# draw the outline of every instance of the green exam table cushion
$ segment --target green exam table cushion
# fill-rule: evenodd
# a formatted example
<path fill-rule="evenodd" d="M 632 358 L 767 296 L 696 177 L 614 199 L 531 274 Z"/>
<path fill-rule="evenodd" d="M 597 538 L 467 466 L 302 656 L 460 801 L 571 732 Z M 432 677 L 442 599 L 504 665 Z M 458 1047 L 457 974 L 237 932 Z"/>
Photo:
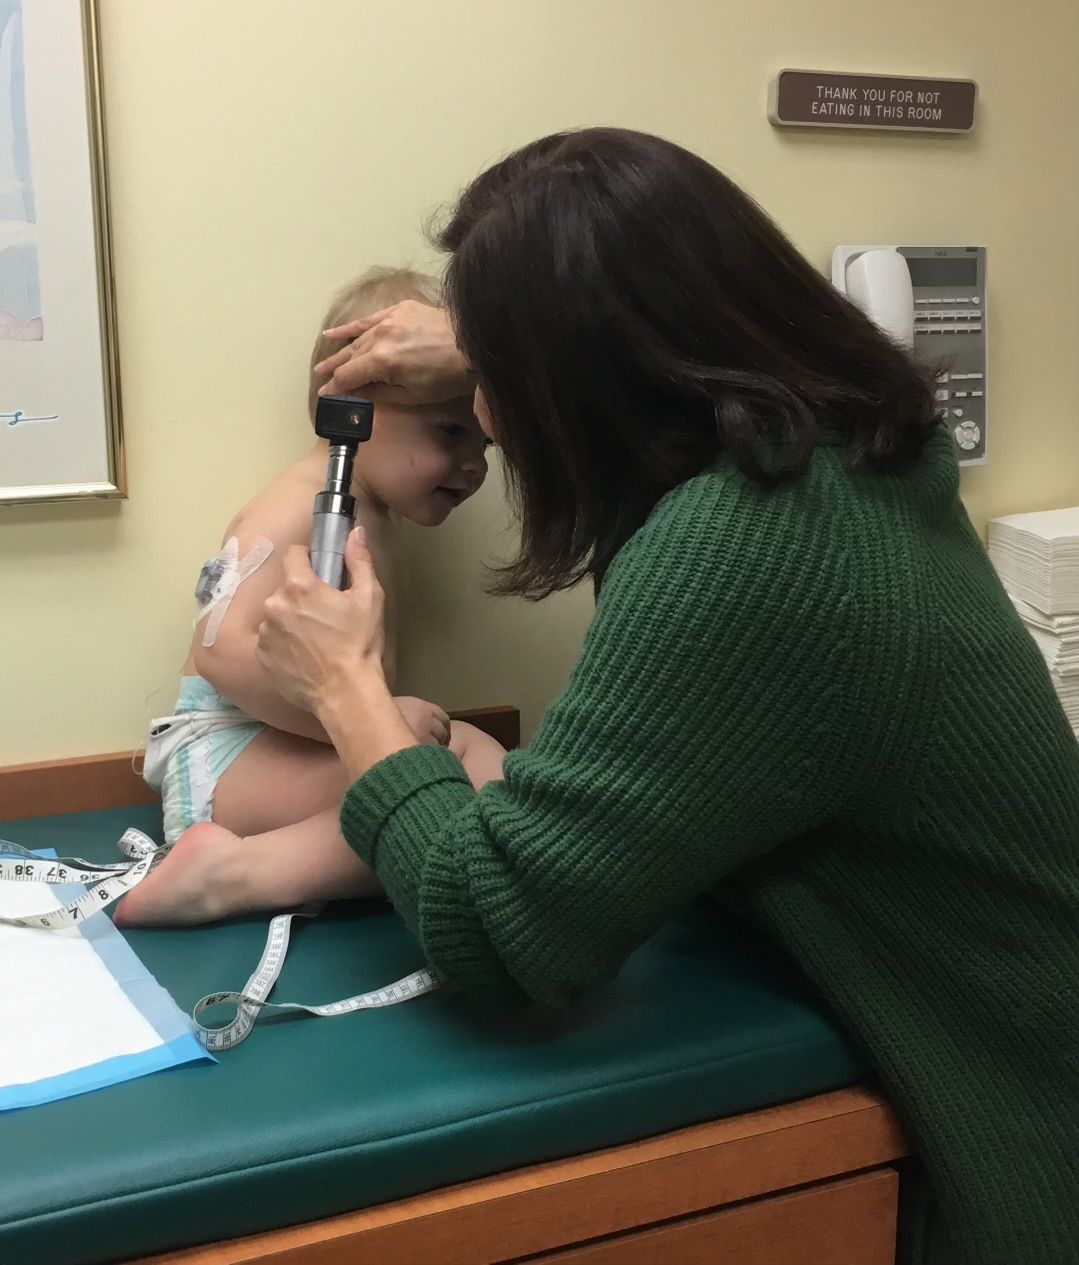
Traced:
<path fill-rule="evenodd" d="M 866 1069 L 802 979 L 749 931 L 700 908 L 673 920 L 629 959 L 617 980 L 568 1013 L 481 1011 L 459 996 L 439 993 L 386 1009 L 327 1019 L 281 1017 L 260 1022 L 245 1045 L 222 1055 L 218 1064 L 177 1068 L 64 1101 L 0 1114 L 0 1260 L 6 1265 L 94 1265 L 318 1219 L 553 1158 L 568 1156 L 842 1087 L 860 1079 Z M 384 904 L 340 906 L 298 926 L 274 998 L 319 1004 L 385 984 L 423 964 L 418 944 Z M 186 1011 L 208 992 L 242 987 L 262 951 L 267 922 L 260 919 L 196 929 L 131 931 L 128 941 L 150 971 Z M 0 838 L 99 861 L 118 859 L 114 843 L 127 825 L 161 838 L 159 809 L 143 807 L 0 823 Z"/>

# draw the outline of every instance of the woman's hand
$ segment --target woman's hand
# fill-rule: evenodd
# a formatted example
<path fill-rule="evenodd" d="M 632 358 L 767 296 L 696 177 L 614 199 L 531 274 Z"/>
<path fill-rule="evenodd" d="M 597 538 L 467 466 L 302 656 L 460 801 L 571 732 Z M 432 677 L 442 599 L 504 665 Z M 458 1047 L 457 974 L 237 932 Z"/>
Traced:
<path fill-rule="evenodd" d="M 434 403 L 471 395 L 475 384 L 469 367 L 457 345 L 447 311 L 412 300 L 406 300 L 373 314 L 325 331 L 328 338 L 350 340 L 344 348 L 315 366 L 315 373 L 331 375 L 318 394 L 361 394 L 370 400 L 411 404 Z"/>
<path fill-rule="evenodd" d="M 284 556 L 285 582 L 266 602 L 263 621 L 259 627 L 258 657 L 276 687 L 287 700 L 314 713 L 325 729 L 347 773 L 356 779 L 381 760 L 418 742 L 390 693 L 383 674 L 383 596 L 362 529 L 357 528 L 348 537 L 345 558 L 352 586 L 342 593 L 323 583 L 312 571 L 305 548 L 296 545 Z"/>
<path fill-rule="evenodd" d="M 351 532 L 345 551 L 352 587 L 341 592 L 325 584 L 312 572 L 307 551 L 301 545 L 290 548 L 284 557 L 285 579 L 281 588 L 266 600 L 258 644 L 259 659 L 283 698 L 318 715 L 323 704 L 349 682 L 372 676 L 384 682 L 381 663 L 384 641 L 383 616 L 384 598 L 361 527 Z"/>

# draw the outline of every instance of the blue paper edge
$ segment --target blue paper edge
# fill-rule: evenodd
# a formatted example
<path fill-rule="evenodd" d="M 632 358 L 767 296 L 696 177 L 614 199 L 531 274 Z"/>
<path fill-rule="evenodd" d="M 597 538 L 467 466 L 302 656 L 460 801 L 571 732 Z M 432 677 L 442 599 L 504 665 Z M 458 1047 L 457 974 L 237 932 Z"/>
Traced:
<path fill-rule="evenodd" d="M 185 1035 L 194 1035 L 193 1023 L 151 973 L 104 912 L 100 909 L 79 925 L 83 939 L 90 943 L 106 968 L 134 1007 L 159 1035 L 164 1046 Z M 57 898 L 64 904 L 82 895 L 81 885 L 60 885 L 56 889 Z M 45 859 L 56 859 L 55 848 L 37 850 L 35 854 Z M 208 1061 L 216 1060 L 207 1052 Z"/>
<path fill-rule="evenodd" d="M 71 1097 L 197 1060 L 216 1064 L 217 1059 L 201 1045 L 194 1034 L 191 1021 L 156 980 L 102 910 L 81 924 L 80 930 L 136 1010 L 162 1038 L 162 1044 L 145 1051 L 118 1056 L 56 1076 L 0 1089 L 0 1112 Z M 81 884 L 57 885 L 56 896 L 64 905 L 82 894 Z M 42 859 L 57 859 L 55 848 L 36 849 L 34 854 Z"/>
<path fill-rule="evenodd" d="M 78 1069 L 49 1078 L 0 1089 L 0 1111 L 32 1106 L 78 1095 L 209 1056 L 193 1035 L 188 1034 L 168 1043 L 143 1052 L 118 1056 Z"/>
<path fill-rule="evenodd" d="M 193 1023 L 146 967 L 122 934 L 102 910 L 82 924 L 82 933 L 134 1007 L 156 1031 L 166 1045 L 184 1036 L 193 1036 Z M 217 1061 L 207 1052 L 209 1061 Z"/>

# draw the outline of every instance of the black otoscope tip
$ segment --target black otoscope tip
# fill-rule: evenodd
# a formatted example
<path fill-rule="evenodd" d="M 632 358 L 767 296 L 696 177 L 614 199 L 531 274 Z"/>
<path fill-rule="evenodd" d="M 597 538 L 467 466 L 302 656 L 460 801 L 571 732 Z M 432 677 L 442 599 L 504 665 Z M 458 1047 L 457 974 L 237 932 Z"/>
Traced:
<path fill-rule="evenodd" d="M 315 430 L 317 435 L 334 443 L 356 444 L 369 440 L 372 432 L 374 406 L 370 401 L 357 397 L 338 395 L 319 396 L 315 419 Z"/>

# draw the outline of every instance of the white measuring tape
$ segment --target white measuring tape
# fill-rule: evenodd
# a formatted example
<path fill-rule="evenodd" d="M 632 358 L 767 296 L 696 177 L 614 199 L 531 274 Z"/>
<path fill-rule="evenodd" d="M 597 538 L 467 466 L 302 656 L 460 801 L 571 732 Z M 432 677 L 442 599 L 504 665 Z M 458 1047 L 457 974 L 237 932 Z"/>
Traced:
<path fill-rule="evenodd" d="M 324 1005 L 270 1002 L 266 1000 L 280 974 L 287 952 L 293 913 L 273 917 L 259 964 L 241 991 L 218 992 L 205 996 L 196 1003 L 192 1015 L 198 1040 L 213 1053 L 235 1047 L 247 1039 L 261 1011 L 298 1011 L 318 1017 L 328 1017 L 397 1004 L 434 991 L 440 984 L 430 969 L 419 970 L 384 987 Z M 64 906 L 39 915 L 27 915 L 17 918 L 0 916 L 0 924 L 55 930 L 70 926 L 101 911 L 143 880 L 168 854 L 171 847 L 157 844 L 138 829 L 127 829 L 117 845 L 130 860 L 104 866 L 77 858 L 41 859 L 21 846 L 0 839 L 0 880 L 41 882 L 52 886 L 75 883 L 86 885 L 86 893 Z M 220 1005 L 235 1005 L 237 1014 L 228 1024 L 217 1028 L 206 1028 L 199 1019 L 207 1010 Z"/>

